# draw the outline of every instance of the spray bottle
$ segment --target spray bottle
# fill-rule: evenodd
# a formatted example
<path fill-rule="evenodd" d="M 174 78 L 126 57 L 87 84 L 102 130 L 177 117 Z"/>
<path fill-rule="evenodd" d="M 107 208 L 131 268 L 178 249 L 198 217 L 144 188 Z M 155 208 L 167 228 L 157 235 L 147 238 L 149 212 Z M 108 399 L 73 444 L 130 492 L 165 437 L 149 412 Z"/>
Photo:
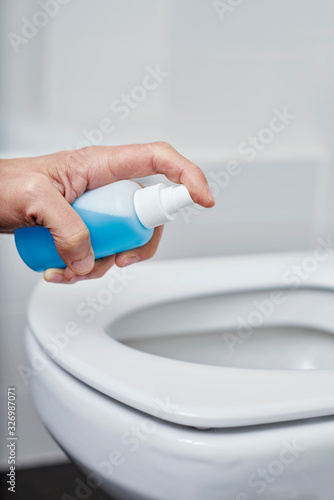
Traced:
<path fill-rule="evenodd" d="M 88 227 L 96 259 L 114 254 L 144 245 L 152 238 L 153 228 L 173 220 L 181 209 L 194 204 L 186 187 L 182 185 L 176 186 L 167 186 L 162 183 L 143 188 L 136 182 L 131 180 L 123 180 L 85 192 L 75 200 L 72 206 Z M 49 268 L 66 268 L 65 264 L 58 253 L 52 235 L 47 228 L 40 226 L 24 228 L 15 231 L 15 241 L 18 252 L 25 263 L 34 271 L 44 271 Z"/>

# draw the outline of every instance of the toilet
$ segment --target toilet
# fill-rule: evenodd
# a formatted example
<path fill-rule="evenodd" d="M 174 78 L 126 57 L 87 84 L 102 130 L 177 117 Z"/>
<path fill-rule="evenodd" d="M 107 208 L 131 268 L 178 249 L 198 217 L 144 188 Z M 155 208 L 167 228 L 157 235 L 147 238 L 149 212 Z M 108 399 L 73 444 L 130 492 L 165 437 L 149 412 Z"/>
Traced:
<path fill-rule="evenodd" d="M 84 479 L 76 478 L 77 498 L 87 498 L 100 488 L 115 500 L 334 500 L 334 259 L 329 255 L 320 261 L 305 253 L 265 255 L 152 261 L 121 269 L 114 267 L 103 278 L 79 283 L 73 286 L 55 285 L 40 282 L 33 293 L 28 310 L 26 341 L 29 369 L 26 374 L 39 415 L 50 434 L 84 473 Z"/>

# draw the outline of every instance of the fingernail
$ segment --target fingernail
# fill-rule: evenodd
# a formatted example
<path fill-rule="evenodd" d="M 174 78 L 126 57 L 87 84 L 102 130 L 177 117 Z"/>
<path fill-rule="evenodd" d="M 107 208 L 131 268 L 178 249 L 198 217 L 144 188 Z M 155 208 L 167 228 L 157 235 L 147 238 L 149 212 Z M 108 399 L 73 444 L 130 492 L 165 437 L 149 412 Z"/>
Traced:
<path fill-rule="evenodd" d="M 139 257 L 135 256 L 130 256 L 132 257 L 127 257 L 125 261 L 124 262 L 122 267 L 125 267 L 133 264 L 139 262 Z"/>
<path fill-rule="evenodd" d="M 63 275 L 59 273 L 54 273 L 47 271 L 46 271 L 44 275 L 45 282 L 46 281 L 50 283 L 61 283 L 63 280 Z"/>
<path fill-rule="evenodd" d="M 215 202 L 215 199 L 211 190 L 209 186 L 207 186 L 207 196 L 211 201 Z"/>
<path fill-rule="evenodd" d="M 94 255 L 91 251 L 90 254 L 84 259 L 79 261 L 75 261 L 71 262 L 71 267 L 73 271 L 77 274 L 85 274 L 92 270 L 94 266 Z"/>

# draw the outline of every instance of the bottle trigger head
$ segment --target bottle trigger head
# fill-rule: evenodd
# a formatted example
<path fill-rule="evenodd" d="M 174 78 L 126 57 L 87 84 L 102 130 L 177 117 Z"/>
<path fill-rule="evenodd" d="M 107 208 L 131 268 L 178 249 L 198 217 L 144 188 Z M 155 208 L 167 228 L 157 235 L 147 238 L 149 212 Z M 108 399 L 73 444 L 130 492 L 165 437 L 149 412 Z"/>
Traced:
<path fill-rule="evenodd" d="M 140 189 L 135 192 L 134 199 L 135 210 L 140 221 L 147 228 L 153 228 L 175 219 L 178 212 L 183 208 L 194 205 L 194 203 L 187 189 L 184 185 L 176 186 L 167 186 L 162 183 Z"/>

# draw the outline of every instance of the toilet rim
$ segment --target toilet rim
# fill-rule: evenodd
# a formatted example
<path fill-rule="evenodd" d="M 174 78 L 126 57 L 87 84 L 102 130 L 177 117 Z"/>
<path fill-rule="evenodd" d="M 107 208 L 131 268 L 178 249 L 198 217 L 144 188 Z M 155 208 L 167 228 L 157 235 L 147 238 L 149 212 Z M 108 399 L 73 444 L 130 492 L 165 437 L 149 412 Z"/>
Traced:
<path fill-rule="evenodd" d="M 41 281 L 35 289 L 28 308 L 28 328 L 48 356 L 71 375 L 104 394 L 140 411 L 174 423 L 202 428 L 219 428 L 270 423 L 332 415 L 334 414 L 334 370 L 263 370 L 209 366 L 174 360 L 138 351 L 119 342 L 111 337 L 112 325 L 123 316 L 149 305 L 160 304 L 170 300 L 208 296 L 213 294 L 282 288 L 282 275 L 311 255 L 303 253 L 281 254 L 146 262 L 123 270 L 114 267 L 100 280 L 81 282 L 75 286 L 51 285 Z M 334 260 L 331 256 L 307 279 L 307 288 L 334 291 Z M 106 291 L 112 290 L 112 301 L 104 306 L 95 299 L 109 296 Z M 334 330 L 334 311 L 333 307 L 333 334 Z M 37 376 L 43 376 L 40 369 Z"/>

